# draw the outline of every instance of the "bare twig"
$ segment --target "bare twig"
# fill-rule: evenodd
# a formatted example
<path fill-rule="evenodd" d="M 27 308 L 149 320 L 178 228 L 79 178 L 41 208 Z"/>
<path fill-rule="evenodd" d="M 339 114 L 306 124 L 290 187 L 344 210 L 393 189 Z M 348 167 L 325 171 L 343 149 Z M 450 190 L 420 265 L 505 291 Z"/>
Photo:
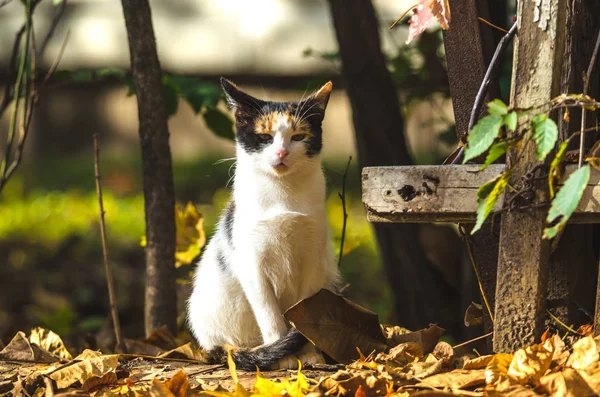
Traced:
<path fill-rule="evenodd" d="M 418 4 L 415 4 L 406 10 L 389 28 L 390 30 L 394 28 L 407 14 L 418 6 Z"/>
<path fill-rule="evenodd" d="M 52 20 L 49 30 L 46 35 L 39 50 L 39 56 L 43 56 L 44 53 L 49 42 L 53 36 L 57 26 L 59 22 L 63 15 L 67 5 L 67 0 L 63 0 L 58 7 Z"/>
<path fill-rule="evenodd" d="M 1 8 L 6 5 L 10 3 L 11 2 L 13 1 L 11 0 L 0 0 L 0 8 Z"/>
<path fill-rule="evenodd" d="M 14 72 L 16 68 L 16 64 L 18 56 L 18 52 L 22 37 L 25 31 L 25 25 L 23 25 L 16 34 L 12 50 L 8 68 L 8 82 L 5 87 L 2 101 L 0 104 L 0 115 L 2 115 L 12 101 L 13 97 L 12 95 L 12 91 L 14 88 L 13 79 L 16 77 Z"/>
<path fill-rule="evenodd" d="M 459 225 L 459 231 L 464 238 L 466 244 L 467 250 L 472 266 L 477 279 L 479 290 L 480 288 L 480 293 L 484 302 L 492 323 L 494 323 L 494 316 L 482 285 L 480 276 L 477 268 L 472 250 L 471 243 L 468 233 L 464 229 L 463 225 Z"/>
<path fill-rule="evenodd" d="M 343 254 L 343 250 L 345 238 L 346 227 L 348 215 L 347 213 L 345 196 L 346 198 L 346 183 L 347 175 L 352 158 L 353 157 L 349 156 L 347 164 L 345 171 L 343 175 L 342 186 L 342 192 L 337 194 L 340 198 L 342 203 L 343 213 L 343 221 L 341 237 L 340 248 L 338 260 L 338 267 L 340 267 Z"/>
<path fill-rule="evenodd" d="M 575 330 L 564 323 L 557 317 L 554 315 L 548 310 L 546 310 L 547 313 L 552 319 L 566 330 L 574 334 L 579 335 Z"/>
<path fill-rule="evenodd" d="M 468 128 L 468 132 L 470 132 L 476 123 L 488 89 L 492 79 L 495 77 L 501 59 L 508 45 L 517 32 L 517 23 L 515 22 L 506 35 L 502 37 L 496 48 L 495 52 L 489 65 L 479 90 L 477 94 L 471 114 Z M 458 154 L 452 162 L 452 164 L 460 164 L 464 157 L 464 145 Z"/>
<path fill-rule="evenodd" d="M 507 30 L 496 25 L 485 19 L 481 17 L 478 17 L 478 21 L 479 20 L 484 23 L 491 27 L 492 27 L 505 33 L 506 35 L 508 32 Z"/>
<path fill-rule="evenodd" d="M 591 77 L 592 72 L 594 68 L 600 47 L 600 30 L 599 30 L 595 45 L 595 47 L 587 69 L 587 71 L 584 77 L 583 91 L 583 95 L 586 96 L 589 88 L 589 84 Z M 583 106 L 581 109 L 581 131 L 579 155 L 578 163 L 578 167 L 581 168 L 583 164 L 585 147 L 585 136 L 586 114 L 586 110 Z"/>
<path fill-rule="evenodd" d="M 93 139 L 94 139 L 95 163 L 95 173 L 96 187 L 99 205 L 100 215 L 99 219 L 100 223 L 102 247 L 104 261 L 107 280 L 110 306 L 117 346 L 121 351 L 125 351 L 125 346 L 122 342 L 120 325 L 114 288 L 114 283 L 112 275 L 112 270 L 108 258 L 106 238 L 106 233 L 104 217 L 105 212 L 103 207 L 102 190 L 100 179 L 99 154 L 99 147 L 97 134 L 94 134 Z"/>
<path fill-rule="evenodd" d="M 451 347 L 454 349 L 458 349 L 456 348 L 462 347 L 466 345 L 479 340 L 484 339 L 488 337 L 493 335 L 493 332 L 489 332 L 489 333 L 483 335 L 472 339 L 461 343 Z"/>

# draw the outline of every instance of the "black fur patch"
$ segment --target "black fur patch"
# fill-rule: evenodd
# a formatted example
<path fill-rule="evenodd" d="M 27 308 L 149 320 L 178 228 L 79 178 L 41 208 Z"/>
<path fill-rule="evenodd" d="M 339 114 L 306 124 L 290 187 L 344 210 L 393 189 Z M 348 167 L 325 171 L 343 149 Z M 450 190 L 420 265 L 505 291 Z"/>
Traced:
<path fill-rule="evenodd" d="M 229 266 L 221 248 L 222 247 L 218 247 L 217 250 L 217 263 L 220 270 L 225 273 L 229 273 Z"/>
<path fill-rule="evenodd" d="M 260 346 L 250 349 L 238 349 L 232 350 L 232 357 L 238 369 L 249 371 L 254 371 L 257 367 L 261 370 L 268 370 L 281 359 L 289 355 L 297 352 L 308 342 L 306 338 L 299 333 L 296 329 L 292 327 L 285 336 L 270 344 Z M 220 346 L 207 351 L 207 359 L 210 364 L 227 364 L 227 352 L 224 348 Z"/>
<path fill-rule="evenodd" d="M 235 210 L 235 203 L 232 199 L 228 205 L 225 212 L 223 222 L 226 240 L 227 239 L 228 246 L 233 247 L 233 241 L 232 232 L 234 220 Z"/>

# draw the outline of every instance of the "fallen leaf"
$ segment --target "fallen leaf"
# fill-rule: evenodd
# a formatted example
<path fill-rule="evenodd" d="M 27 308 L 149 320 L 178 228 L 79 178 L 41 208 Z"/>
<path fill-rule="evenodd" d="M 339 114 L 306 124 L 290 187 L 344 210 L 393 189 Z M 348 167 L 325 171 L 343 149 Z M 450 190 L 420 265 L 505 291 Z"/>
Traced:
<path fill-rule="evenodd" d="M 94 392 L 101 388 L 101 387 L 106 386 L 113 385 L 117 383 L 117 377 L 116 372 L 112 371 L 108 372 L 102 376 L 93 375 L 89 377 L 83 382 L 82 389 L 88 392 Z"/>
<path fill-rule="evenodd" d="M 67 349 L 59 335 L 50 330 L 39 327 L 32 329 L 29 338 L 29 342 L 36 344 L 40 347 L 63 360 L 71 360 L 72 356 Z"/>
<path fill-rule="evenodd" d="M 188 359 L 192 360 L 205 361 L 205 354 L 204 350 L 200 349 L 193 341 L 188 343 L 171 350 L 158 355 L 158 357 L 165 358 L 181 358 Z"/>
<path fill-rule="evenodd" d="M 454 356 L 454 350 L 450 344 L 446 342 L 442 341 L 438 342 L 433 351 L 433 355 L 439 359 L 441 359 L 445 361 L 445 362 L 449 362 Z"/>
<path fill-rule="evenodd" d="M 492 355 L 483 355 L 485 356 L 480 356 L 473 359 L 467 360 L 463 366 L 463 369 L 468 370 L 482 369 L 486 368 L 494 356 Z"/>
<path fill-rule="evenodd" d="M 19 331 L 2 351 L 0 351 L 0 359 L 22 361 L 27 362 L 50 363 L 58 361 L 58 357 L 43 349 L 36 344 L 31 344 L 23 332 Z"/>
<path fill-rule="evenodd" d="M 524 349 L 520 349 L 515 353 L 508 370 L 508 376 L 517 382 L 523 384 L 537 385 L 538 381 L 546 372 L 550 367 L 554 351 L 554 347 L 552 339 L 548 339 L 545 343 L 532 345 Z"/>
<path fill-rule="evenodd" d="M 62 366 L 47 375 L 55 381 L 58 389 L 63 389 L 77 382 L 84 383 L 89 378 L 93 376 L 102 377 L 107 373 L 115 370 L 118 363 L 118 355 L 102 355 L 101 353 L 86 349 L 83 353 L 78 356 L 70 363 Z"/>
<path fill-rule="evenodd" d="M 146 338 L 141 341 L 148 343 L 165 350 L 170 350 L 175 348 L 180 345 L 176 338 L 172 335 L 167 326 L 164 325 L 159 328 L 155 330 Z"/>
<path fill-rule="evenodd" d="M 487 365 L 485 370 L 486 380 L 486 385 L 493 385 L 502 380 L 507 378 L 508 369 L 513 359 L 513 355 L 505 353 L 500 353 L 495 355 L 494 355 Z"/>
<path fill-rule="evenodd" d="M 206 242 L 206 236 L 203 227 L 204 218 L 190 201 L 184 208 L 177 203 L 175 211 L 176 231 L 176 240 L 175 267 L 178 268 L 185 265 L 189 265 L 199 255 Z"/>
<path fill-rule="evenodd" d="M 355 359 L 359 358 L 357 347 L 365 353 L 385 351 L 388 347 L 382 334 L 378 318 L 376 314 L 328 290 L 321 289 L 318 293 L 297 303 L 285 312 L 284 316 L 295 328 L 315 345 L 336 361 L 343 363 L 349 363 Z"/>
<path fill-rule="evenodd" d="M 486 381 L 485 369 L 471 370 L 456 369 L 450 372 L 440 373 L 426 378 L 415 386 L 420 387 L 448 388 L 453 389 L 470 388 L 485 385 Z"/>
<path fill-rule="evenodd" d="M 592 388 L 587 383 L 584 378 L 580 375 L 578 371 L 574 369 L 567 368 L 563 371 L 550 374 L 545 376 L 540 379 L 541 388 L 552 396 L 559 397 L 569 397 L 592 396 L 596 394 Z"/>
<path fill-rule="evenodd" d="M 411 342 L 415 342 L 420 344 L 423 348 L 423 352 L 426 354 L 432 352 L 438 342 L 440 337 L 445 331 L 445 329 L 441 328 L 434 324 L 427 328 L 413 332 L 411 332 L 395 335 L 392 338 L 395 345 L 402 343 Z"/>
<path fill-rule="evenodd" d="M 482 305 L 472 302 L 469 306 L 465 312 L 464 319 L 464 323 L 466 327 L 478 326 L 483 324 L 483 314 Z"/>
<path fill-rule="evenodd" d="M 523 385 L 518 384 L 514 385 L 510 385 L 500 390 L 490 389 L 486 389 L 486 397 L 538 397 L 542 396 L 530 388 Z"/>
<path fill-rule="evenodd" d="M 596 341 L 590 335 L 582 338 L 573 344 L 573 352 L 567 361 L 567 365 L 575 369 L 584 369 L 599 361 L 599 355 Z"/>
<path fill-rule="evenodd" d="M 402 343 L 389 350 L 389 353 L 381 353 L 377 355 L 376 361 L 383 362 L 393 360 L 397 360 L 401 357 L 407 357 L 412 360 L 419 358 L 424 356 L 423 349 L 422 345 L 418 343 L 414 342 L 405 342 L 407 343 Z"/>

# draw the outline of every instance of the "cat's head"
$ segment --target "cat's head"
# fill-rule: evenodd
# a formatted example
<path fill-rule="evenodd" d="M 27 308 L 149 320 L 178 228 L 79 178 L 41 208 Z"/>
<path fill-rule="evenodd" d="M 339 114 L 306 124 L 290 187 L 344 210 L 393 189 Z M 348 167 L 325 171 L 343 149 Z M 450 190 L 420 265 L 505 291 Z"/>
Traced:
<path fill-rule="evenodd" d="M 310 167 L 320 166 L 319 154 L 322 148 L 322 123 L 332 87 L 331 81 L 327 83 L 313 94 L 297 102 L 276 102 L 266 101 L 253 97 L 239 89 L 236 85 L 222 77 L 221 81 L 229 106 L 235 110 L 236 141 L 238 148 L 251 161 L 253 166 L 268 174 L 278 176 L 288 175 Z"/>

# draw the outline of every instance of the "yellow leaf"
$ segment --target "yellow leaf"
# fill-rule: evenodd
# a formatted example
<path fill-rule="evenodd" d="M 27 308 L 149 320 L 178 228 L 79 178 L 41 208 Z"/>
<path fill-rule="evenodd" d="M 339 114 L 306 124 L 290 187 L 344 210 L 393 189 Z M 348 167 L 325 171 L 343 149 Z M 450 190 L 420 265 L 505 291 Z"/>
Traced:
<path fill-rule="evenodd" d="M 586 336 L 573 344 L 573 352 L 567 362 L 567 366 L 573 367 L 575 369 L 584 369 L 599 361 L 599 354 L 596 342 L 591 336 Z"/>
<path fill-rule="evenodd" d="M 588 384 L 585 379 L 581 376 L 577 370 L 567 368 L 564 371 L 550 374 L 541 378 L 540 382 L 543 389 L 552 396 L 571 397 L 588 396 L 592 396 L 596 394 L 592 388 Z"/>
<path fill-rule="evenodd" d="M 536 385 L 541 377 L 545 374 L 551 364 L 554 351 L 553 339 L 547 339 L 545 343 L 533 345 L 526 348 L 518 350 L 514 355 L 514 357 L 510 364 L 508 371 L 508 376 L 514 380 L 521 384 L 527 384 Z"/>
<path fill-rule="evenodd" d="M 107 373 L 115 370 L 118 363 L 118 355 L 102 355 L 101 353 L 86 349 L 83 353 L 74 359 L 75 363 L 64 367 L 49 374 L 49 377 L 55 381 L 58 389 L 63 389 L 79 381 L 82 385 L 89 377 L 96 376 L 102 377 Z"/>
<path fill-rule="evenodd" d="M 45 329 L 40 327 L 35 327 L 37 328 L 32 329 L 29 337 L 29 341 L 36 344 L 45 350 L 64 360 L 71 360 L 72 356 L 66 348 L 62 340 L 59 335 L 50 330 Z"/>
<path fill-rule="evenodd" d="M 252 395 L 271 396 L 278 396 L 282 395 L 285 389 L 285 385 L 282 383 L 277 383 L 266 379 L 262 377 L 260 371 L 257 371 L 255 383 L 252 390 Z"/>
<path fill-rule="evenodd" d="M 502 379 L 506 378 L 509 367 L 513 358 L 513 354 L 500 353 L 495 355 L 494 355 L 490 361 L 487 365 L 485 370 L 486 384 L 491 385 L 496 383 Z"/>
<path fill-rule="evenodd" d="M 188 202 L 184 209 L 180 205 L 176 205 L 175 213 L 176 219 L 176 251 L 175 255 L 176 261 L 175 266 L 178 268 L 184 265 L 189 265 L 200 253 L 206 242 L 206 238 L 203 226 L 203 216 L 198 212 L 193 204 Z"/>
<path fill-rule="evenodd" d="M 480 356 L 473 359 L 471 359 L 464 363 L 463 368 L 463 369 L 468 370 L 482 369 L 487 367 L 487 366 L 493 358 L 495 356 L 491 355 L 483 355 L 485 356 Z"/>

